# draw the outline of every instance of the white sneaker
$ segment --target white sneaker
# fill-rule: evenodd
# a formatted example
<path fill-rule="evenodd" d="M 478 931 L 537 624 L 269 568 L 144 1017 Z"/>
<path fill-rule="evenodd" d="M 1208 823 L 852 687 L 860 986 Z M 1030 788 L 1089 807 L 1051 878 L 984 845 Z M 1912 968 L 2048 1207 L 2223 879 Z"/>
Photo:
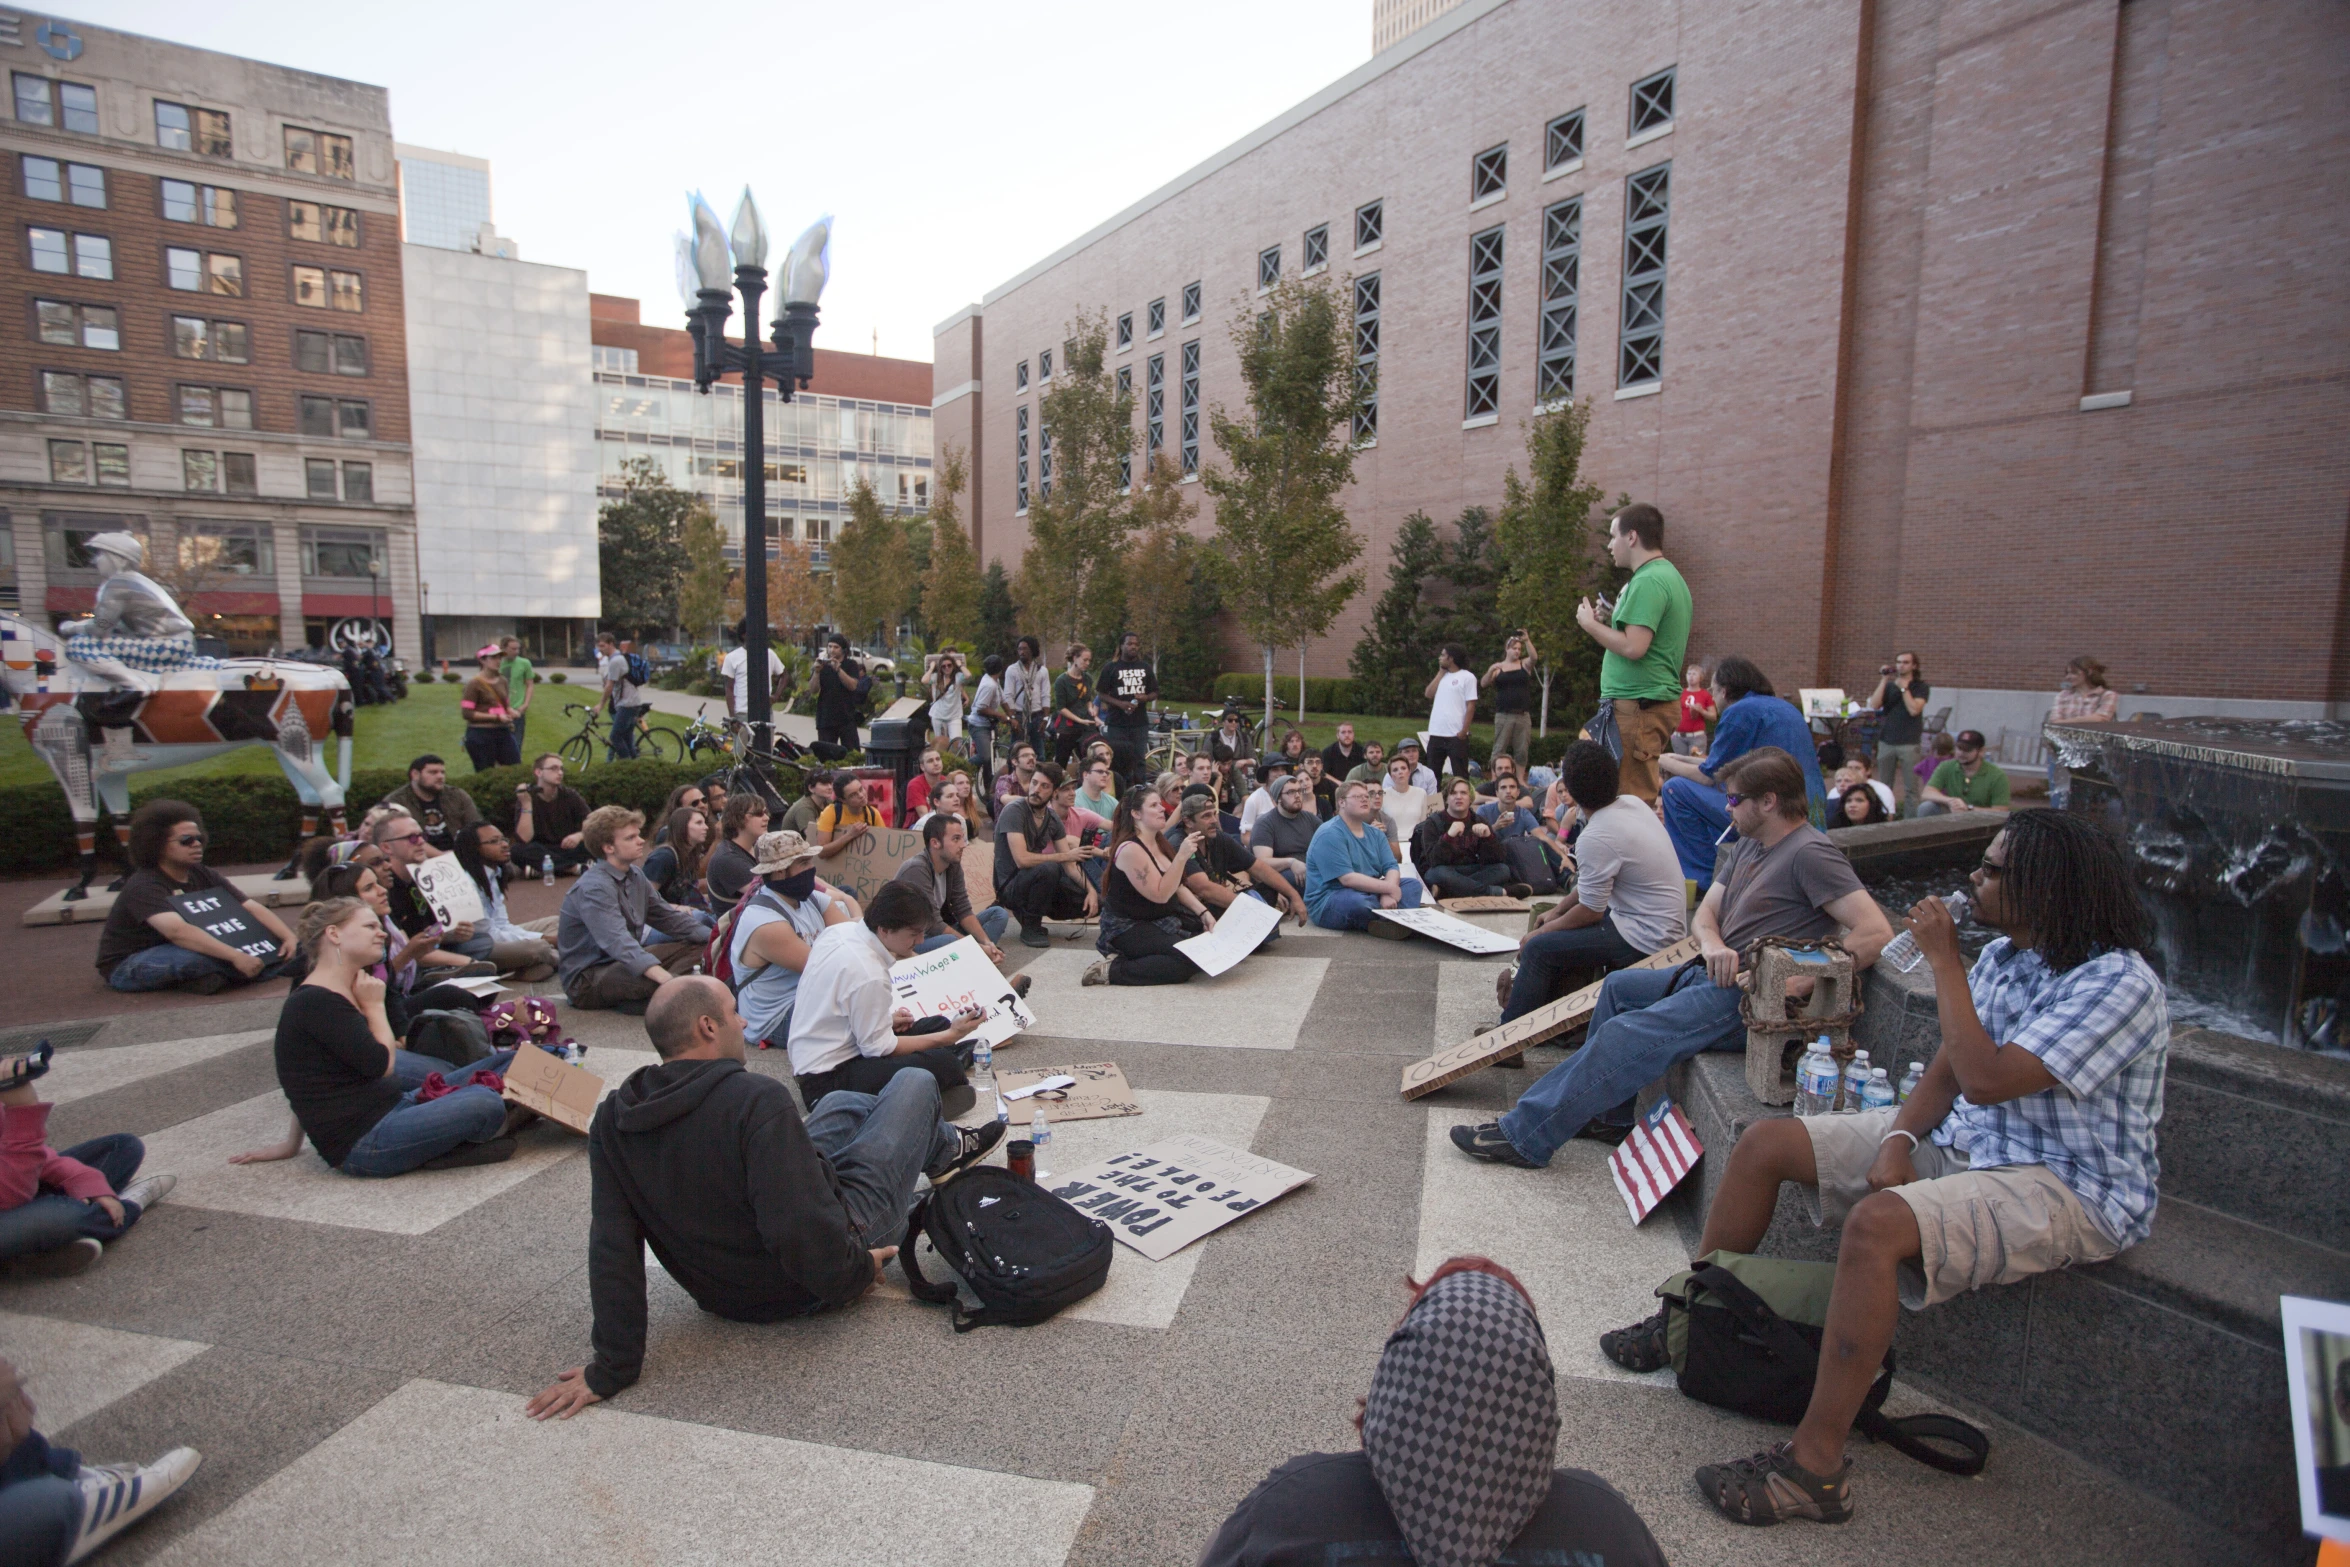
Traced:
<path fill-rule="evenodd" d="M 84 1504 L 80 1532 L 66 1560 L 68 1567 L 83 1560 L 180 1489 L 200 1466 L 201 1456 L 195 1449 L 183 1446 L 171 1450 L 151 1464 L 83 1465 L 78 1478 Z"/>
<path fill-rule="evenodd" d="M 1109 959 L 1097 959 L 1083 974 L 1081 982 L 1083 986 L 1105 985 L 1109 982 L 1110 963 Z"/>
<path fill-rule="evenodd" d="M 135 1202 L 144 1213 L 164 1200 L 176 1186 L 176 1176 L 168 1173 L 148 1175 L 136 1179 L 118 1194 L 119 1200 L 127 1204 Z"/>

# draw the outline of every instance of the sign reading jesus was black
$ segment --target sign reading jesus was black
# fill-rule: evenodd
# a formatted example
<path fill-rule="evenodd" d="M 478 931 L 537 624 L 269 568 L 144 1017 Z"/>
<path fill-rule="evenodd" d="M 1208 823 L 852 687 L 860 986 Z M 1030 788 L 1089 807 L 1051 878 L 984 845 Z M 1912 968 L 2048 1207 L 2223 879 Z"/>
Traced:
<path fill-rule="evenodd" d="M 187 891 L 169 899 L 172 909 L 191 925 L 238 952 L 266 959 L 275 958 L 280 950 L 279 940 L 251 922 L 237 896 L 229 891 Z"/>

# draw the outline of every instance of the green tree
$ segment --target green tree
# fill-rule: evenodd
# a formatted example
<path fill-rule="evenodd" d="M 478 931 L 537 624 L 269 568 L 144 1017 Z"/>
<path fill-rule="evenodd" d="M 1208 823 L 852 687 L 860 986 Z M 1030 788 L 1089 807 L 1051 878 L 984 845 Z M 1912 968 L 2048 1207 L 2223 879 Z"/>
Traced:
<path fill-rule="evenodd" d="M 728 615 L 727 601 L 731 575 L 724 557 L 722 540 L 714 515 L 706 505 L 697 504 L 686 517 L 681 527 L 681 543 L 688 565 L 678 596 L 678 617 L 690 640 L 702 645 L 715 642 L 721 617 Z"/>
<path fill-rule="evenodd" d="M 1220 405 L 1210 409 L 1210 432 L 1226 466 L 1202 472 L 1202 483 L 1216 503 L 1215 534 L 1208 553 L 1225 602 L 1263 654 L 1266 721 L 1273 713 L 1274 654 L 1280 647 L 1302 645 L 1322 636 L 1363 583 L 1362 573 L 1345 570 L 1361 555 L 1362 542 L 1350 525 L 1339 496 L 1354 476 L 1352 422 L 1369 387 L 1357 375 L 1351 314 L 1351 281 L 1323 276 L 1312 280 L 1284 279 L 1270 294 L 1237 309 L 1229 331 L 1247 393 L 1247 411 L 1237 418 Z"/>
<path fill-rule="evenodd" d="M 1186 527 L 1196 515 L 1196 504 L 1183 492 L 1180 473 L 1162 452 L 1146 470 L 1132 500 L 1138 528 L 1127 551 L 1123 573 L 1126 592 L 1122 628 L 1138 635 L 1155 671 L 1161 670 L 1164 654 L 1182 638 L 1191 609 L 1191 579 L 1198 568 L 1198 546 Z"/>
<path fill-rule="evenodd" d="M 1430 585 L 1443 579 L 1447 553 L 1430 517 L 1417 510 L 1406 517 L 1392 543 L 1387 586 L 1374 605 L 1370 623 L 1351 654 L 1350 667 L 1360 698 L 1370 712 L 1398 716 L 1415 711 L 1441 639 L 1438 623 L 1427 602 Z"/>
<path fill-rule="evenodd" d="M 680 593 L 691 565 L 683 540 L 686 522 L 702 505 L 696 496 L 672 484 L 663 468 L 651 458 L 638 458 L 622 465 L 622 496 L 604 503 L 598 513 L 599 566 L 603 607 L 601 624 L 625 635 L 640 636 L 664 634 L 680 623 Z"/>
<path fill-rule="evenodd" d="M 1592 516 L 1602 497 L 1601 488 L 1580 474 L 1591 408 L 1588 400 L 1538 414 L 1526 428 L 1527 477 L 1522 480 L 1514 466 L 1504 475 L 1504 497 L 1496 534 L 1508 565 L 1496 592 L 1501 625 L 1530 634 L 1538 652 L 1542 699 L 1541 729 L 1545 736 L 1554 688 L 1579 711 L 1597 700 L 1600 651 L 1574 622 L 1579 601 L 1608 579 L 1609 571 L 1599 552 Z"/>
<path fill-rule="evenodd" d="M 898 519 L 885 513 L 870 483 L 861 476 L 851 494 L 848 519 L 831 547 L 831 606 L 835 624 L 854 640 L 878 639 L 883 645 L 893 639 L 899 622 L 910 610 L 917 581 L 905 525 Z"/>
<path fill-rule="evenodd" d="M 1028 513 L 1029 540 L 1012 588 L 1022 619 L 1038 629 L 1049 645 L 1114 626 L 1125 608 L 1122 557 L 1137 520 L 1121 482 L 1121 460 L 1133 450 L 1133 394 L 1119 389 L 1105 366 L 1106 316 L 1081 314 L 1071 322 L 1052 387 L 1039 401 L 1034 474 L 1037 478 Z"/>
<path fill-rule="evenodd" d="M 942 452 L 933 478 L 934 494 L 929 516 L 931 534 L 928 563 L 922 581 L 921 614 L 925 631 L 932 638 L 975 644 L 981 632 L 980 603 L 984 587 L 969 537 L 960 522 L 958 498 L 968 479 L 963 450 L 951 446 Z"/>
<path fill-rule="evenodd" d="M 1000 559 L 990 561 L 983 577 L 978 605 L 980 632 L 978 643 L 982 655 L 993 653 L 1002 655 L 1009 661 L 1016 642 L 1018 618 L 1010 580 Z"/>
<path fill-rule="evenodd" d="M 1440 642 L 1460 642 L 1478 666 L 1500 653 L 1501 635 L 1497 599 L 1504 568 L 1491 513 L 1482 506 L 1466 507 L 1454 524 L 1453 537 L 1447 549 L 1444 575 L 1450 587 L 1449 602 L 1435 612 Z"/>

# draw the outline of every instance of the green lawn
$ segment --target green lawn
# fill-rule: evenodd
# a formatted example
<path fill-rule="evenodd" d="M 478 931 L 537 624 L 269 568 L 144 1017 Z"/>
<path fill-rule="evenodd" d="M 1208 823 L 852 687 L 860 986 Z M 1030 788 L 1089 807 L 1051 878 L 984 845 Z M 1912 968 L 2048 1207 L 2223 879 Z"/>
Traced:
<path fill-rule="evenodd" d="M 1425 719 L 1352 714 L 1324 714 L 1309 712 L 1302 728 L 1312 748 L 1317 750 L 1335 740 L 1337 724 L 1350 721 L 1355 727 L 1358 744 L 1376 740 L 1388 748 L 1405 735 L 1417 735 L 1425 725 Z M 1534 759 L 1553 761 L 1574 737 L 1576 723 L 1554 706 L 1548 739 L 1537 733 L 1530 751 Z M 1493 733 L 1491 722 L 1478 722 L 1471 726 L 1471 754 L 1482 767 L 1491 753 Z M 1279 719 L 1295 723 L 1295 709 L 1276 709 L 1276 734 L 1280 734 Z M 1210 711 L 1206 704 L 1173 704 L 1177 709 L 1198 714 Z M 1252 721 L 1263 714 L 1261 705 L 1247 709 Z"/>
<path fill-rule="evenodd" d="M 432 751 L 445 757 L 459 776 L 472 770 L 461 744 L 462 725 L 457 709 L 461 686 L 438 682 L 412 684 L 406 701 L 357 709 L 353 768 L 400 768 L 417 755 Z M 586 687 L 542 683 L 537 686 L 527 738 L 532 752 L 555 749 L 579 728 L 579 719 L 563 714 L 563 707 L 593 695 Z M 281 776 L 271 750 L 256 744 L 180 769 L 139 775 L 143 779 L 231 776 Z M 0 785 L 49 783 L 52 776 L 24 739 L 23 726 L 12 713 L 10 722 L 0 726 Z M 653 726 L 682 731 L 688 720 L 652 712 L 647 719 Z M 325 753 L 330 768 L 337 752 L 330 740 Z"/>

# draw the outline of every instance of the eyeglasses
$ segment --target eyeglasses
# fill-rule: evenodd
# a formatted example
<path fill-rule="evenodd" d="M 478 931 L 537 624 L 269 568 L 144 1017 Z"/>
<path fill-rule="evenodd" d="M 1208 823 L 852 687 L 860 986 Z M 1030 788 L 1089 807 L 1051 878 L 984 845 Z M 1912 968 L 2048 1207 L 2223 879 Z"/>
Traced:
<path fill-rule="evenodd" d="M 1987 854 L 1980 859 L 1977 869 L 1980 873 L 1989 878 L 1996 878 L 2002 876 L 2004 871 L 2004 865 L 1991 861 Z"/>
<path fill-rule="evenodd" d="M 1727 793 L 1725 797 L 1727 806 L 1735 807 L 1743 803 L 1748 797 L 1738 793 Z"/>
<path fill-rule="evenodd" d="M 423 841 L 427 836 L 423 831 L 419 830 L 408 833 L 396 835 L 384 841 L 391 843 L 401 843 L 413 841 Z"/>
<path fill-rule="evenodd" d="M 172 843 L 176 846 L 182 847 L 201 846 L 205 841 L 204 836 L 199 833 L 174 836 Z"/>

